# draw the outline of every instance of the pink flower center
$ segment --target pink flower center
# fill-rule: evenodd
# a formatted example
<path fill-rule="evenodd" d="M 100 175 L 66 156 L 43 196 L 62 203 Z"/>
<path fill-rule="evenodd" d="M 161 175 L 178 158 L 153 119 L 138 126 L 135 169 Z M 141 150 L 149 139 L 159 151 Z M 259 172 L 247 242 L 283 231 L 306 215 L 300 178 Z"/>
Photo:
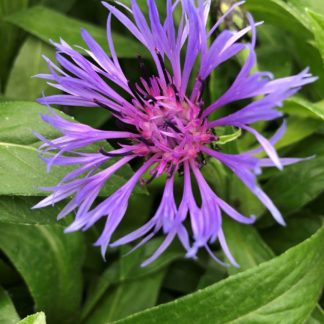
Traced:
<path fill-rule="evenodd" d="M 137 149 L 136 153 L 145 156 L 152 154 L 156 156 L 160 161 L 157 171 L 159 175 L 165 171 L 170 172 L 179 167 L 182 162 L 193 159 L 199 159 L 200 150 L 201 146 L 215 141 L 216 138 L 207 127 L 207 122 L 200 117 L 201 110 L 198 105 L 192 102 L 186 97 L 180 98 L 177 90 L 173 84 L 163 85 L 157 77 L 153 77 L 149 79 L 150 87 L 147 81 L 142 79 L 142 87 L 136 85 L 137 95 L 139 99 L 133 100 L 133 104 L 141 112 L 140 117 L 133 122 L 141 136 L 138 141 Z"/>

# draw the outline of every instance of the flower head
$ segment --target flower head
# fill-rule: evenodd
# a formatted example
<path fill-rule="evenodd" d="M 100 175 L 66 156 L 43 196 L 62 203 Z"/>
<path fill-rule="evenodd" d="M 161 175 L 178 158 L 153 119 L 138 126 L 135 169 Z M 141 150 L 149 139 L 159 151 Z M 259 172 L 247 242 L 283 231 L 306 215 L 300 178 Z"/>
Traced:
<path fill-rule="evenodd" d="M 63 94 L 44 97 L 38 101 L 47 105 L 98 107 L 106 109 L 131 131 L 102 131 L 78 123 L 65 120 L 54 111 L 43 117 L 44 121 L 59 130 L 64 136 L 51 141 L 39 136 L 45 142 L 42 146 L 43 158 L 49 169 L 53 165 L 75 165 L 76 169 L 66 175 L 56 187 L 46 189 L 53 193 L 35 207 L 44 207 L 69 197 L 73 197 L 59 215 L 60 219 L 74 210 L 76 218 L 66 231 L 86 230 L 102 218 L 106 219 L 105 227 L 96 244 L 101 246 L 103 256 L 109 246 L 115 247 L 139 240 L 138 247 L 160 232 L 164 232 L 165 240 L 145 265 L 157 258 L 177 236 L 187 252 L 187 257 L 195 257 L 200 248 L 204 248 L 217 262 L 224 263 L 213 255 L 209 245 L 218 241 L 228 259 L 233 265 L 238 266 L 229 250 L 222 228 L 222 219 L 225 215 L 243 224 L 252 224 L 256 218 L 242 215 L 218 196 L 211 188 L 200 170 L 208 159 L 216 159 L 233 171 L 267 208 L 278 222 L 284 225 L 282 216 L 270 199 L 257 184 L 256 176 L 263 167 L 275 166 L 280 169 L 285 165 L 298 162 L 298 159 L 280 159 L 273 145 L 285 132 L 285 122 L 270 141 L 251 126 L 258 121 L 269 121 L 283 116 L 277 109 L 285 99 L 298 91 L 300 87 L 316 80 L 306 70 L 295 76 L 274 80 L 270 72 L 252 72 L 256 59 L 255 51 L 257 23 L 248 15 L 249 25 L 240 31 L 222 30 L 216 35 L 222 22 L 242 2 L 235 4 L 211 28 L 207 28 L 210 8 L 210 0 L 188 0 L 166 1 L 166 18 L 162 21 L 154 0 L 147 0 L 149 18 L 144 16 L 135 0 L 131 0 L 131 8 L 103 3 L 108 10 L 107 35 L 110 54 L 106 53 L 96 42 L 86 30 L 82 30 L 82 36 L 88 47 L 85 57 L 62 40 L 56 45 L 58 66 L 46 58 L 51 73 L 39 75 L 50 81 L 51 85 L 61 90 Z M 145 184 L 164 174 L 168 175 L 160 205 L 152 218 L 140 228 L 114 242 L 110 240 L 121 222 L 127 209 L 128 201 L 135 186 L 140 181 Z M 143 74 L 136 83 L 130 82 L 121 67 L 114 46 L 111 30 L 111 17 L 117 18 L 149 52 L 156 67 L 156 73 L 149 75 L 145 68 L 144 61 L 140 59 L 139 65 Z M 211 73 L 224 62 L 232 58 L 245 49 L 249 53 L 244 65 L 229 89 L 214 102 L 208 105 L 203 100 L 205 84 Z M 217 129 L 223 126 L 234 126 L 252 134 L 260 144 L 260 148 L 239 154 L 226 154 L 212 145 L 218 140 Z M 96 206 L 94 202 L 104 185 L 115 172 L 133 159 L 142 159 L 143 163 L 130 179 L 114 193 Z M 118 138 L 120 145 L 110 151 L 102 149 L 95 153 L 82 153 L 82 148 L 94 143 Z M 212 114 L 226 105 L 244 99 L 251 99 L 249 104 L 221 118 L 213 119 Z M 183 195 L 179 204 L 175 201 L 173 190 L 176 173 L 183 174 Z M 192 180 L 198 185 L 202 203 L 197 204 L 192 187 Z M 178 8 L 181 12 L 180 20 L 176 27 L 174 15 Z M 243 41 L 243 37 L 251 31 L 252 37 L 250 42 Z M 191 235 L 183 223 L 188 219 L 191 225 Z M 256 158 L 262 150 L 269 158 Z M 106 164 L 113 158 L 119 158 L 115 163 Z M 150 178 L 143 180 L 144 174 L 150 172 Z M 191 79 L 194 86 L 189 86 Z"/>

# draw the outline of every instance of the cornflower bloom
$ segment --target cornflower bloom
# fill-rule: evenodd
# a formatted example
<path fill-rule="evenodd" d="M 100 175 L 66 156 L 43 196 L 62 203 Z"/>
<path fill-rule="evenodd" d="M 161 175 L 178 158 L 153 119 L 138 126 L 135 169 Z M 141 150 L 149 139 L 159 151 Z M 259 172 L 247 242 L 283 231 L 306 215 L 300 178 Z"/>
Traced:
<path fill-rule="evenodd" d="M 103 2 L 109 13 L 107 21 L 107 37 L 110 54 L 106 53 L 85 29 L 81 32 L 88 49 L 84 49 L 86 57 L 62 40 L 55 44 L 57 65 L 46 58 L 51 73 L 39 75 L 64 93 L 40 98 L 39 102 L 48 105 L 80 106 L 106 109 L 130 131 L 98 130 L 76 122 L 66 120 L 53 111 L 42 117 L 44 121 L 61 132 L 63 136 L 52 141 L 38 135 L 44 143 L 40 146 L 49 169 L 53 166 L 75 165 L 76 169 L 68 174 L 57 186 L 45 189 L 53 193 L 34 207 L 45 207 L 69 197 L 73 197 L 58 216 L 59 220 L 74 211 L 75 219 L 65 232 L 87 230 L 104 217 L 106 221 L 102 234 L 94 245 L 100 246 L 104 257 L 108 247 L 116 247 L 136 241 L 140 242 L 134 247 L 139 247 L 161 231 L 165 234 L 164 241 L 151 257 L 142 264 L 147 265 L 161 255 L 176 237 L 186 250 L 186 257 L 195 258 L 199 249 L 204 248 L 218 263 L 225 264 L 213 254 L 209 246 L 218 241 L 231 265 L 238 266 L 230 252 L 222 228 L 222 216 L 229 217 L 242 224 L 252 224 L 257 218 L 241 214 L 218 196 L 211 188 L 202 174 L 201 167 L 212 158 L 218 160 L 236 174 L 270 212 L 279 224 L 284 225 L 284 219 L 269 197 L 258 185 L 256 177 L 263 168 L 274 166 L 281 169 L 286 165 L 301 161 L 294 158 L 279 158 L 273 145 L 283 136 L 286 126 L 284 122 L 270 141 L 250 125 L 260 121 L 271 121 L 284 115 L 276 109 L 287 98 L 295 94 L 302 86 L 317 80 L 306 70 L 294 76 L 274 80 L 272 73 L 252 71 L 256 61 L 256 24 L 248 14 L 248 26 L 238 31 L 220 30 L 220 25 L 242 2 L 236 3 L 209 29 L 210 0 L 166 0 L 166 14 L 163 22 L 154 0 L 147 0 L 148 18 L 143 14 L 135 0 L 131 0 L 131 7 L 118 3 L 114 5 Z M 154 216 L 140 228 L 112 243 L 112 236 L 124 217 L 132 191 L 138 182 L 146 183 L 167 174 L 162 200 Z M 116 18 L 149 51 L 157 71 L 150 76 L 145 68 L 144 61 L 140 60 L 142 75 L 135 84 L 126 77 L 116 54 L 111 29 L 111 17 Z M 206 105 L 203 100 L 204 86 L 213 71 L 243 50 L 248 51 L 247 59 L 231 86 L 213 103 Z M 239 154 L 227 154 L 215 147 L 218 129 L 225 126 L 232 126 L 252 134 L 260 145 L 257 149 Z M 141 158 L 143 162 L 130 179 L 114 193 L 94 207 L 94 201 L 105 184 L 114 173 L 129 162 Z M 212 118 L 212 114 L 230 103 L 251 98 L 250 103 L 234 112 L 217 119 Z M 94 153 L 83 153 L 82 148 L 101 141 L 114 139 L 119 141 L 118 147 L 109 151 L 103 149 Z M 173 191 L 176 173 L 183 175 L 183 195 L 179 204 L 175 200 Z M 199 188 L 201 203 L 197 204 L 193 191 L 193 180 Z M 175 11 L 182 11 L 179 23 L 175 23 Z M 249 42 L 241 40 L 248 33 L 253 34 Z M 258 158 L 257 153 L 265 152 L 268 158 Z M 107 162 L 113 158 L 118 158 L 116 162 L 107 166 Z M 191 226 L 190 230 L 183 224 L 187 219 Z"/>

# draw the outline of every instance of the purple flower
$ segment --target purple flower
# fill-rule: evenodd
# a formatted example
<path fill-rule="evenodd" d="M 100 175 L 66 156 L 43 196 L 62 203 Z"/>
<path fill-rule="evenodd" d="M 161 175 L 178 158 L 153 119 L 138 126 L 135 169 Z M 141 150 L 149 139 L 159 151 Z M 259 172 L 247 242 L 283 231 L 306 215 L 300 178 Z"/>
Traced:
<path fill-rule="evenodd" d="M 149 19 L 145 18 L 135 0 L 131 0 L 131 8 L 118 4 L 120 8 L 104 2 L 109 12 L 107 23 L 107 36 L 110 54 L 106 54 L 86 30 L 82 30 L 82 36 L 88 47 L 85 57 L 62 40 L 56 45 L 58 66 L 46 58 L 51 73 L 39 75 L 64 93 L 38 99 L 42 103 L 68 106 L 103 107 L 132 131 L 102 131 L 78 123 L 65 120 L 53 111 L 42 117 L 44 121 L 60 131 L 64 136 L 51 141 L 39 136 L 44 143 L 41 147 L 49 171 L 52 166 L 76 165 L 75 169 L 66 175 L 58 185 L 52 188 L 43 188 L 53 193 L 34 207 L 39 208 L 48 206 L 69 197 L 73 197 L 57 217 L 62 218 L 74 211 L 75 219 L 66 231 L 86 230 L 103 218 L 107 221 L 97 243 L 104 256 L 108 247 L 115 247 L 137 241 L 137 248 L 162 231 L 166 238 L 155 253 L 143 265 L 149 264 L 165 251 L 174 239 L 178 238 L 187 252 L 187 257 L 195 258 L 199 249 L 204 248 L 218 263 L 225 264 L 211 252 L 210 245 L 218 241 L 230 263 L 238 266 L 230 252 L 222 228 L 222 217 L 229 217 L 243 224 L 253 224 L 255 217 L 242 215 L 214 193 L 201 172 L 205 160 L 216 159 L 237 175 L 271 213 L 278 223 L 285 224 L 280 212 L 258 185 L 256 177 L 262 168 L 275 166 L 281 170 L 285 164 L 299 163 L 300 159 L 280 159 L 273 145 L 281 138 L 285 131 L 285 121 L 270 141 L 251 126 L 255 122 L 275 120 L 283 115 L 276 109 L 285 99 L 298 91 L 300 87 L 316 80 L 306 70 L 295 76 L 274 80 L 269 72 L 251 72 L 256 62 L 255 50 L 257 25 L 248 14 L 249 26 L 240 31 L 222 30 L 218 28 L 224 20 L 241 2 L 234 5 L 211 29 L 206 28 L 211 4 L 208 0 L 193 1 L 189 0 L 166 0 L 166 17 L 162 22 L 154 0 L 148 0 Z M 122 220 L 127 209 L 128 201 L 136 184 L 140 181 L 144 184 L 163 174 L 167 175 L 163 197 L 155 215 L 138 229 L 112 243 L 112 236 Z M 114 48 L 111 31 L 111 17 L 116 17 L 149 52 L 156 67 L 156 73 L 149 76 L 142 60 L 139 65 L 143 73 L 136 84 L 132 84 L 125 75 Z M 212 104 L 206 105 L 203 100 L 204 85 L 212 72 L 224 62 L 230 59 L 243 50 L 247 50 L 249 54 L 244 65 L 229 89 Z M 261 146 L 257 149 L 240 154 L 226 154 L 212 145 L 218 140 L 217 129 L 224 126 L 234 126 L 252 134 Z M 104 185 L 115 172 L 135 158 L 144 160 L 141 166 L 128 181 L 113 194 L 97 205 L 93 207 L 96 198 Z M 120 146 L 109 152 L 102 149 L 95 153 L 82 153 L 82 148 L 100 141 L 118 139 Z M 251 99 L 249 104 L 234 112 L 218 119 L 212 119 L 212 113 L 235 101 Z M 174 181 L 179 172 L 183 177 L 183 197 L 177 204 L 173 193 Z M 193 180 L 198 186 L 202 203 L 197 204 L 192 189 Z M 181 18 L 177 28 L 174 19 L 176 9 L 181 11 Z M 252 39 L 249 44 L 241 39 L 251 31 Z M 257 154 L 264 151 L 269 158 L 258 158 Z M 184 223 L 187 219 L 191 226 L 190 235 Z M 113 158 L 116 162 L 106 164 Z M 193 79 L 193 87 L 188 86 Z"/>

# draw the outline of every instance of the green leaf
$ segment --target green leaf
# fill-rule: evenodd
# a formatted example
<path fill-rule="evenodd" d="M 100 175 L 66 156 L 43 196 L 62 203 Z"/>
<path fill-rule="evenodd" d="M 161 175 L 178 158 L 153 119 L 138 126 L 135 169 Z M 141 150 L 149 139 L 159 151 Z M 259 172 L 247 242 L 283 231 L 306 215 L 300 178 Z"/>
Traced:
<path fill-rule="evenodd" d="M 46 318 L 44 313 L 42 312 L 38 312 L 38 313 L 31 315 L 28 316 L 22 320 L 17 323 L 19 324 L 46 324 Z"/>
<path fill-rule="evenodd" d="M 316 45 L 324 61 L 324 16 L 310 10 L 308 12 L 309 18 L 310 16 L 312 30 L 314 34 L 315 40 Z"/>
<path fill-rule="evenodd" d="M 309 316 L 316 304 L 324 281 L 322 274 L 324 270 L 324 252 L 322 246 L 324 235 L 324 228 L 313 237 L 278 257 L 251 269 L 233 276 L 205 289 L 170 303 L 162 305 L 127 318 L 117 323 L 143 323 L 173 323 L 177 321 L 184 323 L 191 323 L 193 318 L 196 323 L 205 323 L 211 321 L 216 324 L 235 323 L 303 323 Z"/>
<path fill-rule="evenodd" d="M 285 170 L 272 177 L 265 187 L 266 192 L 267 192 L 281 212 L 285 215 L 299 209 L 314 199 L 324 191 L 324 171 L 323 167 L 324 161 L 324 157 L 319 157 L 312 160 L 307 161 L 285 168 Z"/>
<path fill-rule="evenodd" d="M 3 223 L 0 227 L 0 248 L 7 256 L 23 278 L 27 285 L 35 302 L 36 310 L 44 310 L 49 321 L 53 323 L 68 323 L 77 317 L 82 295 L 82 279 L 81 268 L 84 257 L 84 249 L 82 236 L 78 233 L 70 235 L 64 234 L 61 226 L 47 226 L 37 225 L 29 226 Z"/>
<path fill-rule="evenodd" d="M 28 198 L 24 197 L 6 196 L 0 196 L 0 222 L 5 223 L 17 224 L 24 225 L 42 225 L 57 224 L 57 220 L 56 218 L 60 211 L 62 209 L 60 205 L 45 209 L 47 211 L 38 209 L 32 210 L 31 207 L 35 205 L 39 202 L 39 198 L 30 197 Z"/>
<path fill-rule="evenodd" d="M 0 102 L 0 180 L 2 184 L 0 188 L 0 195 L 39 196 L 43 196 L 48 194 L 38 189 L 41 187 L 47 187 L 56 185 L 73 167 L 63 167 L 53 168 L 51 172 L 47 174 L 45 163 L 39 159 L 37 149 L 33 146 L 38 145 L 37 139 L 32 132 L 35 131 L 50 139 L 55 138 L 61 135 L 56 129 L 41 121 L 39 114 L 44 114 L 48 113 L 47 107 L 34 103 L 20 102 Z M 101 195 L 106 196 L 112 193 L 118 188 L 131 176 L 132 172 L 130 167 L 126 166 L 118 173 L 112 176 L 101 193 Z M 144 189 L 137 186 L 134 192 L 141 193 L 147 192 Z M 64 118 L 72 120 L 71 117 L 59 112 Z"/>
<path fill-rule="evenodd" d="M 269 245 L 277 254 L 282 253 L 292 247 L 300 243 L 315 233 L 323 224 L 323 220 L 321 216 L 312 215 L 303 210 L 298 213 L 298 214 L 288 218 L 286 227 L 278 226 L 277 224 L 269 228 L 262 232 L 262 236 Z"/>
<path fill-rule="evenodd" d="M 54 49 L 42 41 L 39 40 L 32 37 L 28 37 L 20 49 L 10 73 L 6 88 L 5 95 L 8 98 L 19 100 L 30 100 L 32 101 L 41 96 L 44 91 L 48 95 L 59 92 L 53 88 L 48 86 L 44 81 L 38 78 L 33 78 L 34 75 L 48 71 L 48 66 L 42 55 L 52 59 L 54 58 Z"/>
<path fill-rule="evenodd" d="M 10 298 L 7 292 L 5 291 L 0 287 L 0 323 L 7 324 L 16 324 L 19 320 L 20 319 Z"/>
<path fill-rule="evenodd" d="M 287 113 L 294 116 L 308 118 L 308 117 L 317 119 L 322 120 L 324 120 L 324 101 L 321 101 L 316 103 L 312 103 L 300 97 L 293 97 L 286 100 L 285 101 L 282 110 Z"/>
<path fill-rule="evenodd" d="M 314 310 L 310 318 L 306 323 L 307 324 L 323 324 L 324 322 L 324 312 L 320 305 L 317 305 Z"/>
<path fill-rule="evenodd" d="M 145 260 L 152 255 L 162 242 L 161 239 L 153 239 L 141 248 L 126 256 L 123 255 L 130 250 L 130 247 L 122 247 L 122 255 L 119 261 L 113 264 L 100 276 L 90 292 L 82 311 L 82 318 L 87 318 L 94 308 L 104 296 L 105 294 L 112 285 L 121 285 L 127 282 L 137 282 L 144 278 L 148 278 L 156 273 L 160 273 L 162 269 L 166 268 L 170 263 L 183 255 L 183 251 L 172 245 L 170 248 L 153 263 L 143 268 L 139 265 Z M 127 288 L 127 285 L 122 286 Z"/>
<path fill-rule="evenodd" d="M 158 295 L 166 270 L 165 269 L 140 279 L 125 282 L 118 285 L 107 292 L 99 304 L 98 304 L 93 313 L 84 323 L 89 324 L 95 323 L 98 324 L 105 324 L 125 317 L 131 314 L 138 312 L 155 305 L 157 301 Z"/>
<path fill-rule="evenodd" d="M 287 129 L 285 133 L 281 139 L 277 142 L 275 146 L 277 150 L 299 142 L 304 139 L 316 132 L 322 123 L 321 121 L 314 119 L 308 119 L 296 117 L 291 116 L 288 120 Z"/>
<path fill-rule="evenodd" d="M 305 11 L 295 6 L 290 2 L 288 3 L 281 0 L 247 0 L 246 5 L 247 10 L 252 13 L 257 20 L 261 20 L 264 19 L 266 23 L 269 23 L 275 25 L 295 34 L 297 36 L 304 39 L 310 37 L 310 27 L 309 20 Z"/>
<path fill-rule="evenodd" d="M 48 114 L 48 108 L 42 105 L 33 102 L 23 101 L 11 101 L 7 102 L 0 102 L 0 142 L 3 143 L 2 146 L 6 143 L 13 144 L 32 145 L 39 141 L 32 132 L 34 131 L 41 134 L 48 139 L 52 139 L 62 135 L 57 130 L 41 120 L 40 114 Z M 61 116 L 72 121 L 71 117 L 59 112 Z"/>
<path fill-rule="evenodd" d="M 16 51 L 19 47 L 22 36 L 21 31 L 4 20 L 6 16 L 26 8 L 29 0 L 2 0 L 0 3 L 0 44 L 2 44 L 0 54 L 0 93 L 2 93 L 5 87 L 7 75 L 9 73 L 11 64 L 14 58 Z"/>
<path fill-rule="evenodd" d="M 45 163 L 39 159 L 37 150 L 31 146 L 8 143 L 0 142 L 0 180 L 2 184 L 0 188 L 0 195 L 36 196 L 49 195 L 39 189 L 41 187 L 54 186 L 63 178 L 67 171 L 67 168 L 55 168 L 55 171 L 48 174 L 46 172 Z"/>
<path fill-rule="evenodd" d="M 248 269 L 256 266 L 263 262 L 267 261 L 271 259 L 275 256 L 273 252 L 263 240 L 255 228 L 247 225 L 243 225 L 231 220 L 225 219 L 223 226 L 225 234 L 226 239 L 230 250 L 235 259 L 240 266 L 240 268 L 230 267 L 228 269 L 229 274 L 233 274 L 244 271 Z"/>
<path fill-rule="evenodd" d="M 105 49 L 107 49 L 107 39 L 105 30 L 85 22 L 67 16 L 63 14 L 48 8 L 40 6 L 36 6 L 29 9 L 20 11 L 14 14 L 9 16 L 6 20 L 48 43 L 50 39 L 58 43 L 60 37 L 70 44 L 73 45 L 83 45 L 84 43 L 80 34 L 80 29 L 85 28 L 100 45 Z M 139 43 L 131 39 L 120 34 L 113 33 L 113 36 L 117 53 L 120 58 L 138 57 L 139 54 L 143 55 L 147 55 L 145 51 L 143 52 L 144 47 L 139 45 Z"/>

